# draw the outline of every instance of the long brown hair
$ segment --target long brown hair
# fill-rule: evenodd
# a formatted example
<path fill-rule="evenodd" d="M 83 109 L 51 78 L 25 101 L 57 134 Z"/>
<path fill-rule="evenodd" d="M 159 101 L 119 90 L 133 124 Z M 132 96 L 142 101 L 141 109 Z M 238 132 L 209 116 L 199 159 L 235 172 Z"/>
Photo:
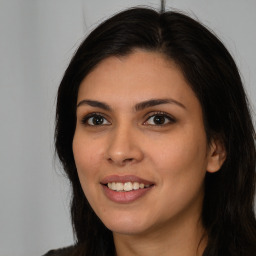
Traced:
<path fill-rule="evenodd" d="M 76 105 L 78 89 L 81 82 L 96 65 L 109 56 L 122 56 L 127 55 L 136 48 L 144 49 L 151 51 L 160 52 L 178 65 L 187 81 L 199 99 L 203 111 L 205 128 L 209 141 L 214 136 L 219 136 L 224 143 L 227 153 L 227 158 L 220 171 L 214 174 L 207 173 L 205 181 L 205 195 L 202 216 L 203 223 L 208 236 L 208 244 L 203 256 L 236 256 L 240 255 L 251 256 L 256 253 L 256 224 L 253 206 L 255 187 L 255 163 L 256 157 L 254 139 L 255 134 L 245 94 L 236 64 L 227 50 L 215 35 L 198 22 L 183 14 L 171 11 L 160 13 L 154 10 L 145 8 L 133 8 L 117 14 L 100 25 L 84 40 L 72 59 L 59 86 L 57 105 L 55 138 L 57 154 L 71 183 L 72 190 L 71 213 L 73 227 L 77 240 L 77 255 L 114 255 L 115 251 L 112 234 L 102 223 L 92 210 L 82 190 L 78 177 L 72 151 L 72 142 L 76 124 Z"/>

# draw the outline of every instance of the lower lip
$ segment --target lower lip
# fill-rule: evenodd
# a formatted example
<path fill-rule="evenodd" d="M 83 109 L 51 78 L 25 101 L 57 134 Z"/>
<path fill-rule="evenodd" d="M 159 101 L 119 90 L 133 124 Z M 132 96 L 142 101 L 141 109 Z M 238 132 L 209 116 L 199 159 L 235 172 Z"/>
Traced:
<path fill-rule="evenodd" d="M 135 190 L 125 192 L 121 191 L 121 192 L 110 190 L 107 186 L 103 185 L 102 184 L 103 190 L 108 199 L 117 203 L 130 203 L 140 198 L 149 192 L 153 187 L 153 186 L 146 188 Z"/>

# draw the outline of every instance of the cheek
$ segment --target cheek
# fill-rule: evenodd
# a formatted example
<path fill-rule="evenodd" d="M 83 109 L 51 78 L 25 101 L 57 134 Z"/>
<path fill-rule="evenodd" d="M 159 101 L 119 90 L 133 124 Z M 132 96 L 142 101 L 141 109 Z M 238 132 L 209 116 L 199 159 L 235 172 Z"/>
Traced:
<path fill-rule="evenodd" d="M 99 199 L 97 196 L 97 192 L 96 189 L 99 185 L 100 180 L 99 175 L 100 166 L 102 162 L 102 156 L 103 154 L 102 147 L 95 142 L 95 143 L 84 136 L 78 136 L 81 134 L 77 133 L 74 137 L 73 142 L 73 152 L 77 171 L 81 186 L 87 199 L 92 207 L 96 204 Z"/>
<path fill-rule="evenodd" d="M 150 155 L 151 157 L 151 162 L 155 169 L 158 173 L 159 189 L 163 195 L 169 195 L 168 197 L 164 197 L 156 203 L 156 207 L 163 209 L 165 209 L 164 214 L 165 218 L 169 218 L 169 216 L 177 213 L 181 210 L 197 201 L 196 206 L 200 205 L 203 192 L 203 187 L 206 170 L 206 143 L 204 139 L 200 140 L 201 139 L 194 140 L 190 139 L 192 135 L 188 136 L 183 133 L 183 135 L 170 137 L 167 141 L 160 144 L 156 144 L 155 147 L 151 147 Z"/>
<path fill-rule="evenodd" d="M 95 175 L 96 175 L 100 165 L 102 161 L 102 157 L 104 154 L 103 149 L 102 151 L 102 146 L 98 145 L 97 141 L 94 141 L 90 140 L 84 136 L 79 136 L 79 132 L 78 134 L 75 134 L 73 141 L 73 151 L 75 162 L 77 169 L 79 178 L 82 186 L 83 186 L 83 183 L 87 183 L 94 178 L 95 180 Z"/>
<path fill-rule="evenodd" d="M 206 140 L 203 136 L 198 133 L 198 131 L 194 132 L 190 130 L 190 132 L 186 134 L 184 131 L 182 134 L 177 133 L 172 136 L 166 138 L 162 141 L 158 140 L 158 142 L 154 143 L 154 147 L 148 145 L 146 148 L 148 148 L 148 154 L 151 158 L 151 162 L 155 165 L 155 169 L 157 169 L 161 174 L 171 176 L 175 179 L 179 179 L 181 177 L 187 176 L 188 178 L 192 178 L 196 175 L 200 173 L 204 175 L 206 168 L 207 161 L 206 155 L 207 145 Z"/>

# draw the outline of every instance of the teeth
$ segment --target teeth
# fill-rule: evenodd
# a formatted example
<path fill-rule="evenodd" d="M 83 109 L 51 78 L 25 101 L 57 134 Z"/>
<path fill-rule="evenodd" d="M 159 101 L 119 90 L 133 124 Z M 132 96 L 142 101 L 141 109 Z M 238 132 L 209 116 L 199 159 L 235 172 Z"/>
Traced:
<path fill-rule="evenodd" d="M 125 188 L 124 187 L 123 183 L 116 183 L 116 191 L 121 191 Z"/>
<path fill-rule="evenodd" d="M 113 182 L 109 184 L 111 184 L 111 189 L 116 190 L 116 184 L 117 183 Z"/>
<path fill-rule="evenodd" d="M 109 189 L 116 191 L 129 191 L 141 189 L 150 187 L 150 184 L 146 185 L 142 183 L 134 182 L 133 183 L 131 182 L 122 183 L 118 182 L 111 182 L 113 183 L 108 183 L 107 185 Z"/>
<path fill-rule="evenodd" d="M 131 191 L 133 188 L 133 184 L 130 182 L 126 182 L 123 187 L 123 190 L 126 191 Z"/>
<path fill-rule="evenodd" d="M 141 185 L 137 182 L 134 182 L 133 184 L 133 188 L 134 190 L 138 190 L 140 186 Z"/>

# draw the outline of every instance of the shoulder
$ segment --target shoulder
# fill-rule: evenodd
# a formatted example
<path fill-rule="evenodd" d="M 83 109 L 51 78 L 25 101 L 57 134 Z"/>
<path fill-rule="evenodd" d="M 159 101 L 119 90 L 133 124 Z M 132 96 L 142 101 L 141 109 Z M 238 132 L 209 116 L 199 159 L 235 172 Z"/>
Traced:
<path fill-rule="evenodd" d="M 75 249 L 75 247 L 74 246 L 71 246 L 67 247 L 54 250 L 51 250 L 42 256 L 69 256 Z"/>

